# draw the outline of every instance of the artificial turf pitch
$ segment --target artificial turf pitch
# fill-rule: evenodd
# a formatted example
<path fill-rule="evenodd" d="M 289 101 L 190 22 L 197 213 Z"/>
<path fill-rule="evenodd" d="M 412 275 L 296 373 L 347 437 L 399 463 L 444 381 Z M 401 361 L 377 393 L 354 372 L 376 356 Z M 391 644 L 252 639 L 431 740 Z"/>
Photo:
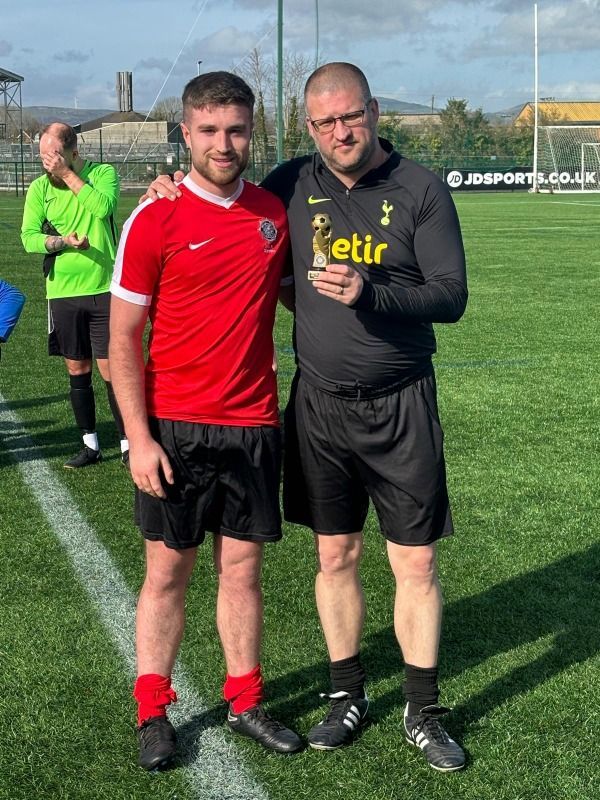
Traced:
<path fill-rule="evenodd" d="M 270 800 L 360 798 L 367 800 L 590 800 L 597 798 L 600 764 L 594 747 L 600 724 L 599 656 L 598 423 L 598 291 L 600 287 L 600 195 L 455 194 L 467 250 L 470 298 L 466 315 L 458 325 L 438 326 L 437 378 L 456 535 L 439 546 L 439 568 L 446 602 L 440 660 L 442 701 L 455 709 L 445 724 L 469 754 L 465 771 L 450 775 L 435 774 L 402 736 L 402 668 L 392 630 L 393 584 L 374 516 L 368 518 L 362 574 L 368 606 L 362 658 L 369 674 L 370 723 L 353 746 L 330 754 L 309 750 L 292 757 L 278 757 L 222 731 L 231 756 L 219 772 L 209 763 L 203 781 L 202 748 L 186 753 L 178 769 L 152 776 L 138 769 L 129 670 L 26 480 L 38 455 L 47 460 L 52 481 L 67 490 L 91 532 L 106 549 L 130 593 L 137 594 L 143 574 L 142 546 L 131 519 L 131 483 L 119 460 L 118 445 L 100 380 L 96 380 L 100 438 L 106 458 L 103 465 L 79 472 L 64 471 L 61 464 L 80 447 L 67 398 L 68 382 L 61 362 L 46 355 L 46 312 L 40 257 L 24 255 L 19 237 L 22 200 L 2 194 L 0 198 L 0 276 L 24 289 L 28 302 L 11 340 L 1 348 L 0 392 L 7 402 L 0 409 L 0 639 L 0 800 L 150 798 L 166 800 L 235 796 L 236 769 L 240 762 Z M 265 610 L 264 664 L 270 711 L 304 734 L 320 718 L 323 708 L 318 693 L 328 688 L 326 656 L 313 602 L 314 550 L 309 532 L 287 525 L 283 541 L 266 549 L 264 572 Z M 215 581 L 208 546 L 201 548 L 187 603 L 188 623 L 180 661 L 205 708 L 187 733 L 210 729 L 220 734 L 224 712 L 220 694 L 224 667 L 214 626 Z M 280 311 L 276 329 L 282 406 L 293 374 L 290 314 Z M 122 197 L 121 222 L 135 205 L 136 197 Z M 26 439 L 7 417 L 12 412 L 25 423 Z M 187 778 L 194 758 L 196 778 Z"/>

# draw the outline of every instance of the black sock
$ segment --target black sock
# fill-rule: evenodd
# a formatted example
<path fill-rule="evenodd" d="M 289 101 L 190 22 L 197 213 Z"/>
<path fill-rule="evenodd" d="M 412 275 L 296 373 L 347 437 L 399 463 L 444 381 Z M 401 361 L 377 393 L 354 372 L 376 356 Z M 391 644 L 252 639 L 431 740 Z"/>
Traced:
<path fill-rule="evenodd" d="M 359 654 L 351 657 L 330 663 L 329 668 L 333 693 L 341 691 L 347 692 L 351 698 L 365 698 L 364 686 L 366 674 L 361 664 Z"/>
<path fill-rule="evenodd" d="M 432 668 L 422 668 L 405 663 L 405 681 L 403 686 L 403 690 L 405 698 L 408 703 L 408 714 L 411 715 L 417 714 L 424 707 L 430 705 L 437 705 L 439 696 L 438 679 L 438 670 L 437 666 Z"/>
<path fill-rule="evenodd" d="M 117 402 L 112 385 L 111 381 L 105 381 L 108 399 L 112 414 L 121 439 L 126 438 L 126 435 L 122 418 Z"/>
<path fill-rule="evenodd" d="M 92 384 L 92 372 L 69 376 L 70 384 L 70 398 L 76 422 L 81 431 L 85 434 L 95 432 L 96 428 L 96 417 L 94 392 Z"/>

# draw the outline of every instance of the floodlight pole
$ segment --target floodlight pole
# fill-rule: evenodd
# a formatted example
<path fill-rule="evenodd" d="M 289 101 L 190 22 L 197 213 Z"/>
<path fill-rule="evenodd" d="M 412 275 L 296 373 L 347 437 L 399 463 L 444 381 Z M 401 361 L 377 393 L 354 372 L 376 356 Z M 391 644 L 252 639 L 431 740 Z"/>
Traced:
<path fill-rule="evenodd" d="M 538 8 L 537 3 L 534 3 L 534 148 L 533 171 L 533 192 L 539 191 L 538 180 L 538 115 L 539 111 L 538 106 L 539 84 L 538 61 Z"/>
<path fill-rule="evenodd" d="M 315 56 L 314 69 L 316 70 L 319 65 L 319 0 L 315 0 Z"/>
<path fill-rule="evenodd" d="M 20 149 L 21 171 L 21 190 L 23 197 L 25 194 L 24 159 L 23 136 L 23 114 L 22 103 L 21 84 L 20 81 L 18 86 L 19 98 L 19 117 L 20 139 Z"/>
<path fill-rule="evenodd" d="M 282 75 L 283 45 L 283 0 L 278 0 L 277 37 L 277 125 L 277 164 L 283 163 L 283 83 Z"/>

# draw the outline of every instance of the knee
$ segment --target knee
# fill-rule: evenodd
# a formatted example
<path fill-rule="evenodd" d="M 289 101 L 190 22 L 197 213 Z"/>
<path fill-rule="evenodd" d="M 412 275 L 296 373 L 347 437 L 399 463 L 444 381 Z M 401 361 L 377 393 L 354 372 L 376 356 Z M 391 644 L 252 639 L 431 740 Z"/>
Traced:
<path fill-rule="evenodd" d="M 187 587 L 187 580 L 180 575 L 172 572 L 164 571 L 151 571 L 146 574 L 144 585 L 145 592 L 156 597 L 162 597 L 184 595 Z"/>
<path fill-rule="evenodd" d="M 437 574 L 435 552 L 434 548 L 426 547 L 414 547 L 407 549 L 397 563 L 397 569 L 394 570 L 398 581 L 405 584 L 418 585 L 429 587 L 437 582 Z"/>
<path fill-rule="evenodd" d="M 162 541 L 146 541 L 146 569 L 143 592 L 157 596 L 178 595 L 184 595 L 193 569 L 196 557 L 196 549 L 175 550 L 166 547 Z"/>
<path fill-rule="evenodd" d="M 323 546 L 319 544 L 317 555 L 318 569 L 321 574 L 326 577 L 334 577 L 341 574 L 351 572 L 357 572 L 362 552 L 362 548 L 359 542 L 346 542 L 342 541 L 338 542 L 332 536 L 332 541 Z"/>
<path fill-rule="evenodd" d="M 89 378 L 91 383 L 92 369 L 91 362 L 85 361 L 71 361 L 67 363 L 67 371 L 70 378 Z"/>
<path fill-rule="evenodd" d="M 248 558 L 222 560 L 218 573 L 219 588 L 227 592 L 234 593 L 246 592 L 250 591 L 254 592 L 260 590 L 260 575 L 261 571 L 260 562 L 254 557 Z"/>

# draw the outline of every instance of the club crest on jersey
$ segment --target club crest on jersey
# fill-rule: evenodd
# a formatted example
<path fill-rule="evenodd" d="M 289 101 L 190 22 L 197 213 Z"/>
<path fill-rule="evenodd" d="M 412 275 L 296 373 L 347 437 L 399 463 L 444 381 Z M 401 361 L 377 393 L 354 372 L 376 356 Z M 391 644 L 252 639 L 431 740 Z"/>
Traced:
<path fill-rule="evenodd" d="M 382 205 L 382 210 L 384 213 L 384 217 L 380 220 L 380 224 L 387 227 L 390 223 L 390 215 L 394 208 L 393 204 L 389 204 L 385 199 Z"/>
<path fill-rule="evenodd" d="M 276 240 L 277 236 L 277 229 L 273 221 L 269 219 L 265 218 L 260 221 L 259 226 L 259 230 L 263 238 L 270 244 L 271 244 Z"/>

